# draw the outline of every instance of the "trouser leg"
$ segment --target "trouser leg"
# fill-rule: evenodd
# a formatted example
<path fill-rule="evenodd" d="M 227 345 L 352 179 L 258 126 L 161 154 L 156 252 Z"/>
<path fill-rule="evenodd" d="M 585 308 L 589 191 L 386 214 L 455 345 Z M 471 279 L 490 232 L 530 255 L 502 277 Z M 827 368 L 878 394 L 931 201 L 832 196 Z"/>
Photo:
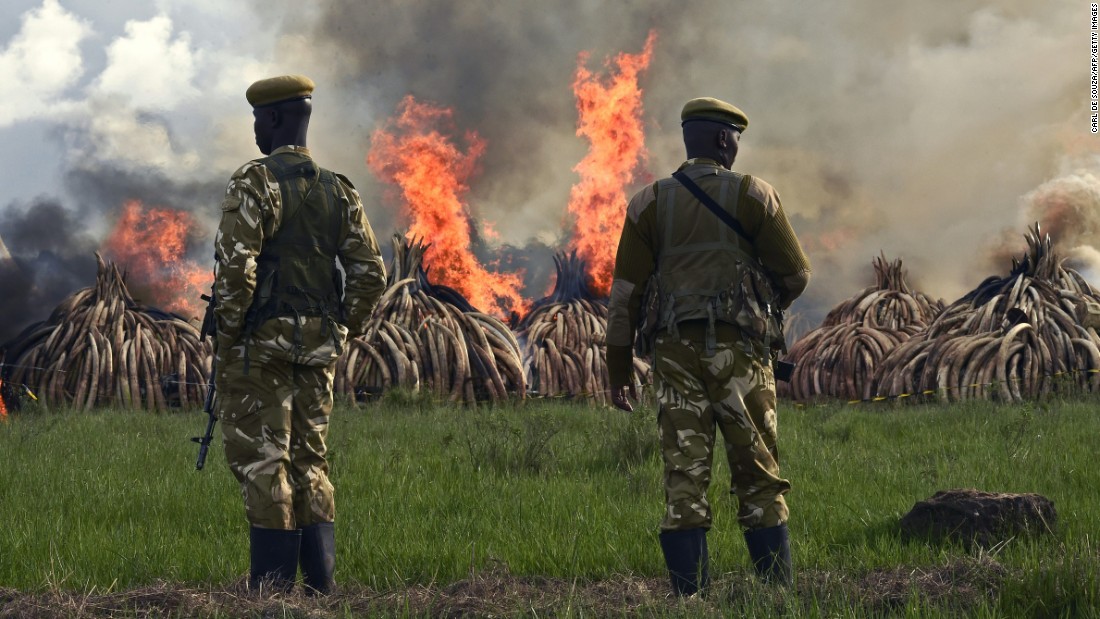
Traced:
<path fill-rule="evenodd" d="M 299 527 L 305 527 L 316 523 L 333 522 L 335 517 L 334 490 L 328 475 L 329 469 L 327 458 L 327 436 L 333 404 L 332 386 L 334 366 L 315 367 L 295 366 L 292 373 L 293 388 L 292 401 L 294 412 L 292 419 L 293 429 L 290 446 L 290 472 L 294 493 L 293 505 L 295 518 Z"/>
<path fill-rule="evenodd" d="M 790 490 L 790 482 L 780 477 L 778 461 L 776 400 L 770 366 L 746 355 L 737 346 L 722 347 L 708 365 L 713 377 L 710 386 L 710 395 L 714 404 L 716 424 L 722 436 L 731 471 L 731 492 L 738 497 L 738 521 L 745 530 L 777 526 L 788 519 L 788 509 L 783 495 Z"/>
<path fill-rule="evenodd" d="M 243 371 L 243 364 L 238 360 L 231 360 L 218 372 L 226 377 L 218 383 L 218 406 L 228 465 L 240 485 L 246 516 L 251 525 L 267 529 L 293 530 L 298 528 L 294 513 L 294 494 L 290 471 L 290 450 L 293 412 L 292 405 L 289 364 L 276 362 L 252 362 L 247 375 Z"/>
<path fill-rule="evenodd" d="M 678 342 L 667 343 L 659 340 L 654 372 L 657 385 L 659 441 L 664 465 L 664 486 L 666 498 L 666 512 L 661 524 L 661 531 L 685 530 L 710 527 L 712 518 L 711 510 L 706 494 L 710 483 L 714 436 L 713 411 L 707 400 L 705 385 L 694 375 L 696 358 L 690 347 Z"/>

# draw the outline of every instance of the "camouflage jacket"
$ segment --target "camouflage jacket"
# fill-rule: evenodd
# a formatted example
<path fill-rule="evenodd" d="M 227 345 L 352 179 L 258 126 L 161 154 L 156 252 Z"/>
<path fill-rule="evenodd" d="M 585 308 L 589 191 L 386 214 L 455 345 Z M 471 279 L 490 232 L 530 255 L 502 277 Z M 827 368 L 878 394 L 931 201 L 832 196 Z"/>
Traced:
<path fill-rule="evenodd" d="M 295 346 L 291 340 L 295 318 L 274 318 L 256 327 L 248 342 L 255 358 L 269 356 L 307 365 L 326 365 L 336 359 L 344 339 L 362 334 L 385 287 L 386 275 L 377 241 L 365 214 L 359 194 L 345 177 L 338 175 L 338 199 L 348 208 L 347 224 L 340 232 L 337 255 L 346 277 L 343 303 L 345 323 L 337 326 L 335 336 L 319 317 L 301 317 L 302 346 Z M 278 181 L 261 162 L 254 160 L 238 169 L 229 181 L 221 208 L 221 220 L 215 240 L 216 261 L 214 291 L 218 303 L 215 312 L 219 361 L 232 347 L 243 346 L 242 330 L 245 317 L 252 303 L 256 284 L 257 260 L 265 239 L 272 237 L 279 228 L 283 207 Z M 285 146 L 275 150 L 272 154 L 290 151 L 309 157 L 306 147 Z"/>

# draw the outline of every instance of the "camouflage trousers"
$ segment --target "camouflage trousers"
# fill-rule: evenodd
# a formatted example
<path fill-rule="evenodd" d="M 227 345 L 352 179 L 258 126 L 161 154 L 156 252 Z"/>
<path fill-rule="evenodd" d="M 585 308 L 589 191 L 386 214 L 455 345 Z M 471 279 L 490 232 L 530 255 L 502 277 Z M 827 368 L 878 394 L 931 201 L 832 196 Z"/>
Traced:
<path fill-rule="evenodd" d="M 666 514 L 660 528 L 665 531 L 710 528 L 712 521 L 711 507 L 706 497 L 711 478 L 712 453 L 717 434 L 721 435 L 731 471 L 731 492 L 739 501 L 738 520 L 744 530 L 775 526 L 787 522 L 788 510 L 783 495 L 790 490 L 790 482 L 779 477 L 775 385 L 770 365 L 747 355 L 734 343 L 718 343 L 712 355 L 706 355 L 702 343 L 660 335 L 656 343 L 654 372 L 659 405 L 658 422 L 664 466 Z"/>
<path fill-rule="evenodd" d="M 335 514 L 333 488 L 328 476 L 326 439 L 333 402 L 334 364 L 317 367 L 300 365 L 277 359 L 252 359 L 246 375 L 242 355 L 229 355 L 217 373 L 217 405 L 229 467 L 240 484 L 247 518 L 251 525 L 264 528 L 291 530 L 322 522 L 333 522 Z"/>

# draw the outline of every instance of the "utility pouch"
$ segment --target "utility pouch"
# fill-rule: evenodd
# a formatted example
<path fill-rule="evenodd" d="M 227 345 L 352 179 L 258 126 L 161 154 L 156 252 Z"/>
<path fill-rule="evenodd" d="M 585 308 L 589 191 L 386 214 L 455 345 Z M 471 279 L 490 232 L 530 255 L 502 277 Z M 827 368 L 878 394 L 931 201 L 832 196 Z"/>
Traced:
<path fill-rule="evenodd" d="M 792 363 L 775 359 L 772 364 L 773 370 L 773 374 L 776 381 L 789 382 L 793 375 L 796 365 Z"/>
<path fill-rule="evenodd" d="M 719 295 L 719 307 L 722 318 L 737 325 L 745 336 L 752 340 L 769 345 L 778 336 L 779 326 L 773 314 L 773 305 L 775 297 L 770 281 L 766 274 L 747 261 L 737 261 L 737 275 L 731 282 L 728 288 Z"/>
<path fill-rule="evenodd" d="M 254 294 L 254 305 L 258 308 L 264 308 L 272 299 L 277 284 L 278 272 L 275 268 L 268 271 L 260 273 L 258 279 Z"/>

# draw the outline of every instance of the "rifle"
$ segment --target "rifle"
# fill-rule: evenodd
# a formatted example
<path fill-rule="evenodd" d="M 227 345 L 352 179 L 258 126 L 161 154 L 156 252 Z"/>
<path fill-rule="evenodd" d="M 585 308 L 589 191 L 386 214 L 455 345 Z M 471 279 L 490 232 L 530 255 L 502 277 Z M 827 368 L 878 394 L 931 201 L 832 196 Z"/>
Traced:
<path fill-rule="evenodd" d="M 213 438 L 213 431 L 218 418 L 214 407 L 215 393 L 215 369 L 212 363 L 203 410 L 208 416 L 208 420 L 204 435 L 200 437 L 192 437 L 192 441 L 199 444 L 199 451 L 196 463 L 196 470 L 202 470 L 204 466 L 210 444 Z M 216 303 L 212 285 L 211 295 L 201 295 L 202 300 L 207 301 L 207 306 L 200 332 L 200 342 L 208 336 L 214 336 L 216 329 L 214 310 Z"/>
<path fill-rule="evenodd" d="M 779 357 L 787 352 L 786 338 L 784 325 L 785 315 L 782 309 L 776 309 L 774 315 L 778 329 L 778 345 L 773 345 L 772 356 L 772 360 L 773 374 L 776 381 L 789 382 L 796 368 L 796 364 L 780 360 Z"/>

